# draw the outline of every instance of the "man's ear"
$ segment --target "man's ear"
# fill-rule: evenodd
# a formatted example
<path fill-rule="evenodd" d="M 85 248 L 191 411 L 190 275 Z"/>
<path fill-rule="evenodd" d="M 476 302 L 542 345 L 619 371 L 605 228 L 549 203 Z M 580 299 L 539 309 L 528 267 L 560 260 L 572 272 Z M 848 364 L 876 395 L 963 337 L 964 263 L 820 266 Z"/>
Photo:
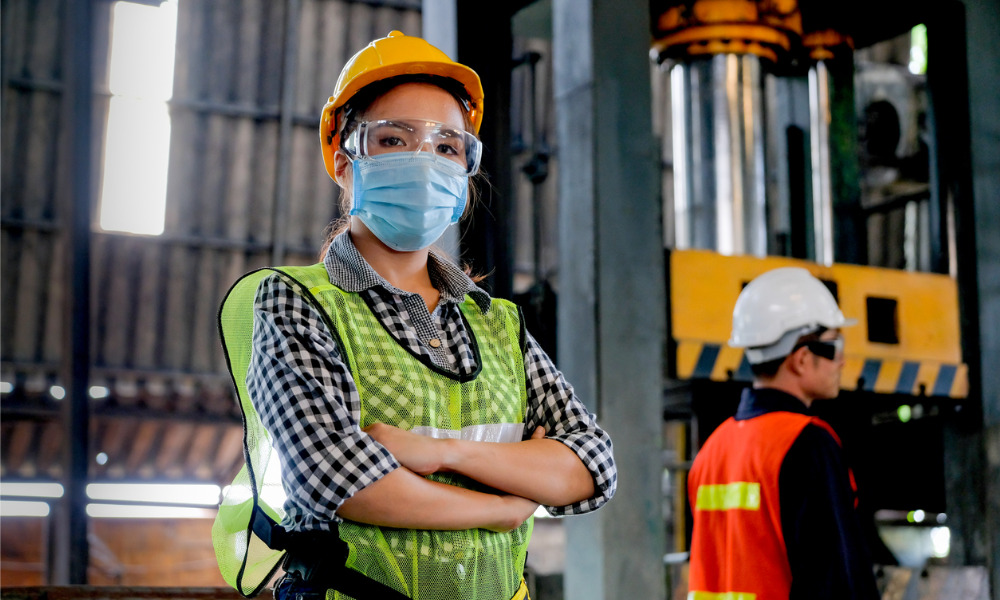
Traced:
<path fill-rule="evenodd" d="M 346 187 L 346 181 L 349 177 L 347 176 L 351 169 L 351 162 L 346 153 L 343 150 L 339 149 L 334 153 L 334 161 L 336 177 L 338 184 L 342 187 Z"/>
<path fill-rule="evenodd" d="M 786 362 L 790 371 L 795 375 L 801 375 L 807 366 L 806 363 L 810 358 L 811 354 L 807 348 L 803 346 L 798 348 L 791 354 L 787 357 Z"/>

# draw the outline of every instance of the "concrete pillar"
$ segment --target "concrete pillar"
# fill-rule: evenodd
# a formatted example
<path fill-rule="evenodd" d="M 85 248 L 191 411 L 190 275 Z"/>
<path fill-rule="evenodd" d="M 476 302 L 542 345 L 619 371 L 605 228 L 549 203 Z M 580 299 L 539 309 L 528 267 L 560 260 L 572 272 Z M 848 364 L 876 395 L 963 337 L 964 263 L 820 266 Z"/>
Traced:
<path fill-rule="evenodd" d="M 652 134 L 651 109 L 649 8 L 647 0 L 553 0 L 553 48 L 559 170 L 559 319 L 558 342 L 561 369 L 613 439 L 618 470 L 618 493 L 610 504 L 593 514 L 566 520 L 567 536 L 565 597 L 577 600 L 631 598 L 654 599 L 665 598 L 664 527 L 661 506 L 662 359 L 665 340 L 665 290 L 657 144 Z"/>
<path fill-rule="evenodd" d="M 969 125 L 971 133 L 971 199 L 974 209 L 974 219 L 960 221 L 959 240 L 967 233 L 961 229 L 962 224 L 975 231 L 975 274 L 978 291 L 978 319 L 974 323 L 978 330 L 979 354 L 965 358 L 969 362 L 976 361 L 981 378 L 981 397 L 974 399 L 982 402 L 984 460 L 982 478 L 984 483 L 985 519 L 979 526 L 985 529 L 985 555 L 990 577 L 992 600 L 1000 600 L 1000 372 L 996 367 L 1000 348 L 1000 251 L 1000 138 L 997 134 L 1000 129 L 1000 34 L 1000 0 L 965 0 L 966 48 L 969 88 Z M 960 279 L 963 256 L 959 255 Z"/>
<path fill-rule="evenodd" d="M 1000 329 L 995 325 L 1000 317 L 1000 161 L 1000 140 L 995 133 L 1000 127 L 1000 53 L 996 31 L 1000 24 L 1000 0 L 969 0 L 935 4 L 933 16 L 928 22 L 928 82 L 935 144 L 932 153 L 932 195 L 938 207 L 937 230 L 947 231 L 948 220 L 954 220 L 956 234 L 947 247 L 937 251 L 936 267 L 958 277 L 964 359 L 969 365 L 970 395 L 945 430 L 945 471 L 948 524 L 951 529 L 951 563 L 959 565 L 987 565 L 993 600 L 1000 600 L 1000 374 L 995 366 L 1000 350 Z"/>
<path fill-rule="evenodd" d="M 453 60 L 457 60 L 458 52 L 457 9 L 455 0 L 422 0 L 421 12 L 422 16 L 421 22 L 422 30 L 421 34 L 424 39 L 445 53 Z M 450 255 L 456 257 L 460 255 L 459 228 L 454 226 L 448 228 L 436 244 Z"/>

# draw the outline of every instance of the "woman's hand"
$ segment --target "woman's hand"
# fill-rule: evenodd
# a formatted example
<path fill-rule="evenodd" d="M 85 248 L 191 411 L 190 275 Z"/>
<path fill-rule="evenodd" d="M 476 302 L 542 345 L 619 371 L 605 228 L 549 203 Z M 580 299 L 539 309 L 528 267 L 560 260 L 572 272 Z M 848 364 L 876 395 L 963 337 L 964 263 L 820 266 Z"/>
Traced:
<path fill-rule="evenodd" d="M 507 532 L 517 528 L 527 520 L 535 511 L 538 508 L 539 504 L 531 500 L 519 496 L 509 495 L 498 496 L 503 504 L 503 510 L 498 512 L 496 521 L 486 525 L 483 528 L 494 532 L 501 533 Z"/>
<path fill-rule="evenodd" d="M 375 423 L 362 430 L 386 448 L 402 466 L 420 475 L 427 475 L 442 470 L 448 448 L 447 441 L 420 435 L 383 423 Z"/>

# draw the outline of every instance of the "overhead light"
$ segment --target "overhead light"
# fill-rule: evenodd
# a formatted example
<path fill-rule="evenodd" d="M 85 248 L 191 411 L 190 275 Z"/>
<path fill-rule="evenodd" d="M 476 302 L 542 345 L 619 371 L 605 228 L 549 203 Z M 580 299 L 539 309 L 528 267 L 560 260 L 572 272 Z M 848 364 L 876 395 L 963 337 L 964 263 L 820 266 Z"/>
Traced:
<path fill-rule="evenodd" d="M 95 518 L 154 519 L 206 519 L 215 518 L 216 513 L 215 509 L 175 506 L 105 504 L 93 503 L 87 505 L 86 511 L 88 516 Z"/>
<path fill-rule="evenodd" d="M 38 498 L 61 498 L 64 494 L 64 488 L 61 484 L 54 482 L 2 482 L 0 485 L 0 495 L 5 496 L 31 497 Z"/>
<path fill-rule="evenodd" d="M 0 500 L 0 516 L 7 517 L 45 517 L 49 515 L 51 509 L 46 502 L 30 501 Z"/>
<path fill-rule="evenodd" d="M 212 484 L 149 484 L 127 483 L 93 483 L 87 485 L 86 491 L 89 498 L 93 500 L 101 500 L 115 502 L 144 502 L 158 504 L 175 504 L 209 506 L 213 507 L 218 506 L 220 499 L 220 486 Z"/>

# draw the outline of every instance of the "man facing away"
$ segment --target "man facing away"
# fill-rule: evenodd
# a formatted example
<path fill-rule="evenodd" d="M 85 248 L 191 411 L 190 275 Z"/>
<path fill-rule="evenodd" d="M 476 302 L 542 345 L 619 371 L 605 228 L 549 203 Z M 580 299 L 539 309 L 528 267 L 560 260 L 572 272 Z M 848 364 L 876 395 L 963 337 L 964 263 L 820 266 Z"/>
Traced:
<path fill-rule="evenodd" d="M 871 563 L 859 529 L 853 476 L 844 462 L 838 437 L 827 423 L 808 414 L 814 400 L 835 398 L 839 392 L 843 355 L 841 328 L 857 323 L 845 318 L 829 290 L 805 269 L 789 267 L 766 272 L 749 283 L 739 296 L 733 314 L 732 347 L 743 348 L 754 375 L 754 388 L 745 390 L 736 414 L 713 432 L 695 458 L 688 482 L 693 521 L 688 600 L 878 599 Z"/>

